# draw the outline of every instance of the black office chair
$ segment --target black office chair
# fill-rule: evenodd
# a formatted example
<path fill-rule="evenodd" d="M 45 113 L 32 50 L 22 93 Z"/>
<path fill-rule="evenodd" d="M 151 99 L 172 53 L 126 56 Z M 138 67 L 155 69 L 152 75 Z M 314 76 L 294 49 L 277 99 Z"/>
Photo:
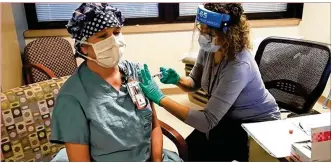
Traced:
<path fill-rule="evenodd" d="M 269 37 L 262 41 L 258 48 L 255 58 L 260 70 L 264 82 L 266 87 L 275 98 L 280 109 L 293 112 L 293 116 L 297 116 L 305 114 L 310 114 L 314 105 L 323 92 L 331 72 L 331 63 L 330 65 L 331 55 L 329 45 L 326 44 L 298 39 L 285 38 L 279 37 Z"/>

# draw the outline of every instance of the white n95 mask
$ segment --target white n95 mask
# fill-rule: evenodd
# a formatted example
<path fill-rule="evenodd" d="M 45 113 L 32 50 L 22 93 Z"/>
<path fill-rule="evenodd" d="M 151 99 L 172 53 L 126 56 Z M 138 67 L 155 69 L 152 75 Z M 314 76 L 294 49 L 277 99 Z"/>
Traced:
<path fill-rule="evenodd" d="M 216 52 L 220 49 L 220 45 L 216 45 L 215 42 L 215 38 L 214 40 L 211 36 L 207 35 L 204 35 L 200 34 L 199 37 L 198 41 L 201 48 L 203 50 L 207 52 Z"/>
<path fill-rule="evenodd" d="M 105 39 L 96 43 L 81 42 L 81 43 L 89 45 L 91 45 L 95 53 L 96 57 L 96 59 L 83 55 L 83 57 L 95 62 L 101 66 L 105 68 L 109 68 L 117 66 L 121 57 L 119 48 L 119 44 L 116 40 L 113 34 L 112 36 Z"/>

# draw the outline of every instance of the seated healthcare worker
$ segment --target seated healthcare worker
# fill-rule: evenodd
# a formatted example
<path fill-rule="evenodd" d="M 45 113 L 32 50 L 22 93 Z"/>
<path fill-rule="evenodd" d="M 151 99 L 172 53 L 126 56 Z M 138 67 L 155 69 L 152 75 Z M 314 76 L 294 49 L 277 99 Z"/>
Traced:
<path fill-rule="evenodd" d="M 205 109 L 201 111 L 183 106 L 163 95 L 154 81 L 147 77 L 145 81 L 140 84 L 145 95 L 154 102 L 163 107 L 172 114 L 187 124 L 195 128 L 194 132 L 186 139 L 189 149 L 189 161 L 248 161 L 248 148 L 247 144 L 248 136 L 240 125 L 245 122 L 254 122 L 274 120 L 280 119 L 280 112 L 275 100 L 265 87 L 258 68 L 253 56 L 249 53 L 249 27 L 242 8 L 241 4 L 227 3 L 228 4 L 216 3 L 209 3 L 199 6 L 196 18 L 196 23 L 199 34 L 198 41 L 201 48 L 199 52 L 197 60 L 189 76 L 190 77 L 180 77 L 174 70 L 161 67 L 160 70 L 162 74 L 161 82 L 167 84 L 174 84 L 188 92 L 202 88 L 208 95 L 209 99 Z M 143 76 L 150 72 L 147 68 L 141 72 Z"/>
<path fill-rule="evenodd" d="M 139 81 L 137 73 L 140 65 L 127 61 L 120 61 L 123 52 L 124 44 L 123 37 L 121 37 L 120 28 L 123 26 L 124 18 L 119 10 L 106 3 L 99 4 L 91 3 L 83 3 L 79 8 L 74 11 L 73 16 L 67 25 L 68 31 L 75 40 L 75 47 L 77 54 L 86 59 L 77 70 L 65 83 L 58 94 L 52 118 L 52 127 L 51 142 L 65 144 L 66 150 L 60 151 L 53 161 L 57 161 L 57 157 L 61 161 L 68 156 L 69 161 L 79 161 L 83 162 L 96 161 L 110 162 L 117 161 L 181 161 L 177 154 L 163 149 L 162 133 L 156 115 L 155 110 L 152 110 L 148 102 L 139 109 L 133 102 L 131 97 L 126 87 L 127 83 L 133 80 Z"/>

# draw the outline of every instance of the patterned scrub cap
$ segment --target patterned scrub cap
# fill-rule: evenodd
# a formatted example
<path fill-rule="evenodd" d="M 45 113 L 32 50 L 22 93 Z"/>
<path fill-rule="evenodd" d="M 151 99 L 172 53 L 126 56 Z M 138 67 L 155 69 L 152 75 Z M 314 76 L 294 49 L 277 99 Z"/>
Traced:
<path fill-rule="evenodd" d="M 75 41 L 76 57 L 79 56 L 77 53 L 81 53 L 82 54 L 80 49 L 81 43 L 78 41 L 86 41 L 90 37 L 96 33 L 106 28 L 113 27 L 122 27 L 124 23 L 125 19 L 120 10 L 106 3 L 82 3 L 73 13 L 71 18 L 66 26 L 68 31 L 72 36 Z"/>

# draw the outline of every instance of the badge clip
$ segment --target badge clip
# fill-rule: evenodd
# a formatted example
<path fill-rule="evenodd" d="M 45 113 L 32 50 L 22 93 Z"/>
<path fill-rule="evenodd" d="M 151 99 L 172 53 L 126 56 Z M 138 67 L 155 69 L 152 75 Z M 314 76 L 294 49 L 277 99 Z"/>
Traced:
<path fill-rule="evenodd" d="M 127 84 L 127 88 L 130 95 L 134 104 L 136 105 L 138 109 L 143 109 L 145 108 L 147 104 L 146 99 L 137 81 L 129 81 Z"/>

